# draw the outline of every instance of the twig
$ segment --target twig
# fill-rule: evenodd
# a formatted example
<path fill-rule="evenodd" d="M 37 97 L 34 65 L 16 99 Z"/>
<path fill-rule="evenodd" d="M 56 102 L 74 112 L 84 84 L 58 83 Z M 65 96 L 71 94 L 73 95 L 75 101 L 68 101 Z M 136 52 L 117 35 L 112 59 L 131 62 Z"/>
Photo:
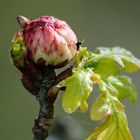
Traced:
<path fill-rule="evenodd" d="M 33 140 L 44 140 L 47 138 L 49 131 L 49 130 L 52 125 L 54 116 L 54 103 L 56 99 L 58 91 L 62 89 L 60 89 L 57 87 L 56 86 L 59 82 L 72 75 L 72 67 L 67 69 L 62 72 L 57 76 L 56 77 L 55 68 L 51 66 L 45 66 L 45 64 L 36 65 L 38 64 L 36 64 L 28 58 L 24 58 L 24 64 L 22 65 L 17 65 L 15 61 L 14 63 L 18 69 L 23 73 L 22 78 L 21 80 L 24 86 L 32 95 L 36 96 L 37 101 L 38 100 L 40 107 L 39 114 L 37 118 L 36 117 L 35 122 L 32 130 L 34 135 Z"/>

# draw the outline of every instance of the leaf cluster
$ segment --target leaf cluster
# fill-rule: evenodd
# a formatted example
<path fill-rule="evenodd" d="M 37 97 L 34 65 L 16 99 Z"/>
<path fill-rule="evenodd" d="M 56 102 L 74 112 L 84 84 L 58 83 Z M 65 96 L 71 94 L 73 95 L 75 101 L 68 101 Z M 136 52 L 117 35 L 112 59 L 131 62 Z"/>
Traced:
<path fill-rule="evenodd" d="M 73 69 L 73 74 L 69 77 L 61 82 L 58 86 L 61 87 L 67 87 L 62 96 L 62 106 L 66 112 L 71 113 L 75 111 L 80 107 L 81 112 L 85 112 L 89 108 L 87 100 L 91 94 L 94 86 L 98 86 L 100 91 L 100 95 L 92 104 L 90 108 L 90 117 L 93 121 L 97 121 L 101 120 L 101 124 L 95 128 L 93 132 L 87 137 L 87 140 L 95 140 L 93 139 L 102 140 L 133 140 L 132 136 L 129 129 L 124 106 L 121 102 L 128 97 L 129 101 L 133 104 L 135 103 L 137 94 L 135 87 L 132 82 L 130 78 L 123 73 L 132 73 L 137 71 L 140 67 L 140 60 L 138 59 L 129 51 L 119 47 L 109 48 L 100 47 L 93 53 L 86 50 L 88 49 L 81 47 L 77 54 Z"/>

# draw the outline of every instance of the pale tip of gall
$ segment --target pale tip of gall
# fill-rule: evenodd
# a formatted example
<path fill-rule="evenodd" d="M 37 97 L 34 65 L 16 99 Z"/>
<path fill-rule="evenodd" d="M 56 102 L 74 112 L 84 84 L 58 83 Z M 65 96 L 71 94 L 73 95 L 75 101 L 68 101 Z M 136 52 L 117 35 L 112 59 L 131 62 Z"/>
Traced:
<path fill-rule="evenodd" d="M 31 22 L 30 21 L 30 20 L 23 16 L 19 15 L 17 18 L 18 23 L 22 26 L 20 27 L 24 27 Z"/>

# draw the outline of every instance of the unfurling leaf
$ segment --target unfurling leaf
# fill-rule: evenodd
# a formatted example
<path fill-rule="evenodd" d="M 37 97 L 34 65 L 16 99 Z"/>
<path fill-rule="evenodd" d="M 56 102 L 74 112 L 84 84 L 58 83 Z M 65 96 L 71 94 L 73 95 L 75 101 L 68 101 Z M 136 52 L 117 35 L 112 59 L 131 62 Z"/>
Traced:
<path fill-rule="evenodd" d="M 110 95 L 112 94 L 106 93 L 108 102 L 106 104 L 109 105 L 110 110 L 108 111 L 104 111 L 104 108 L 99 107 L 102 111 L 103 115 L 100 115 L 103 117 L 104 115 L 104 119 L 103 122 L 100 126 L 96 127 L 92 134 L 86 139 L 89 140 L 95 140 L 93 139 L 97 138 L 97 140 L 129 140 L 133 140 L 132 136 L 129 130 L 127 120 L 125 113 L 124 107 L 117 98 L 117 97 Z M 98 109 L 94 111 L 94 114 L 98 115 L 98 111 L 99 111 Z M 101 94 L 101 96 L 94 102 L 98 102 L 98 101 L 102 96 Z M 105 105 L 105 100 L 103 98 L 103 102 Z M 94 109 L 96 108 L 92 108 L 90 109 Z M 96 105 L 98 105 L 97 103 Z M 104 104 L 103 106 L 105 106 Z M 102 117 L 98 117 L 100 118 Z"/>
<path fill-rule="evenodd" d="M 22 34 L 20 32 L 16 32 L 12 41 L 11 47 L 10 50 L 10 55 L 14 64 L 18 67 L 23 67 L 25 58 L 27 57 L 27 47 L 25 45 Z"/>
<path fill-rule="evenodd" d="M 86 102 L 87 99 L 92 91 L 93 83 L 91 79 L 91 77 L 93 74 L 92 70 L 89 69 L 85 70 L 80 69 L 78 70 L 73 71 L 73 75 L 65 80 L 63 80 L 60 84 L 60 86 L 65 86 L 66 88 L 62 96 L 62 105 L 65 111 L 69 113 L 71 113 L 75 111 L 78 107 L 80 107 L 82 112 L 86 111 L 88 106 Z"/>
<path fill-rule="evenodd" d="M 75 63 L 74 65 L 76 66 L 80 64 L 83 58 L 84 57 L 85 57 L 89 54 L 86 47 L 81 47 L 79 51 L 77 53 Z"/>
<path fill-rule="evenodd" d="M 22 36 L 20 32 L 16 32 L 12 41 L 10 52 L 10 54 L 13 60 L 18 59 L 20 57 L 26 56 L 25 55 L 27 51 L 27 48 L 26 47 Z"/>

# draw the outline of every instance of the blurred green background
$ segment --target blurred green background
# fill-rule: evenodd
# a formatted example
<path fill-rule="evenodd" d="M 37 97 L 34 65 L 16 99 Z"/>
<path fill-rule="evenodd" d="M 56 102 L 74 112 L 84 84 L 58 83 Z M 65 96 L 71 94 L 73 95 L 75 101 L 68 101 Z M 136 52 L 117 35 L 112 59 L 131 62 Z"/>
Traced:
<path fill-rule="evenodd" d="M 17 15 L 23 15 L 31 19 L 33 19 L 43 15 L 52 15 L 65 20 L 69 23 L 77 35 L 79 40 L 85 39 L 85 44 L 89 50 L 93 50 L 99 46 L 111 47 L 115 46 L 119 46 L 123 47 L 132 51 L 134 55 L 140 58 L 140 1 L 138 0 L 77 0 L 42 0 L 38 1 L 32 0 L 0 0 L 0 140 L 31 140 L 32 136 L 31 130 L 33 123 L 34 119 L 38 112 L 38 104 L 33 96 L 27 92 L 23 87 L 20 81 L 20 74 L 16 68 L 12 64 L 10 60 L 8 50 L 9 52 L 10 44 L 14 32 L 20 28 L 16 20 Z M 60 96 L 57 100 L 55 108 L 56 116 L 58 121 L 55 123 L 59 125 L 59 128 L 57 125 L 48 139 L 49 140 L 68 140 L 68 138 L 62 136 L 64 131 L 70 140 L 84 140 L 86 135 L 91 132 L 94 127 L 96 123 L 89 121 L 88 111 L 86 114 L 82 114 L 78 111 L 71 115 L 64 113 L 60 105 L 61 98 Z M 133 135 L 136 140 L 138 140 L 140 136 L 140 99 L 138 94 L 138 100 L 135 106 L 131 106 L 129 102 L 127 101 L 124 102 L 125 106 L 127 103 L 126 111 L 128 118 L 130 128 Z M 131 76 L 136 86 L 138 92 L 140 93 L 140 71 Z M 54 136 L 58 137 L 58 139 L 53 139 Z"/>

